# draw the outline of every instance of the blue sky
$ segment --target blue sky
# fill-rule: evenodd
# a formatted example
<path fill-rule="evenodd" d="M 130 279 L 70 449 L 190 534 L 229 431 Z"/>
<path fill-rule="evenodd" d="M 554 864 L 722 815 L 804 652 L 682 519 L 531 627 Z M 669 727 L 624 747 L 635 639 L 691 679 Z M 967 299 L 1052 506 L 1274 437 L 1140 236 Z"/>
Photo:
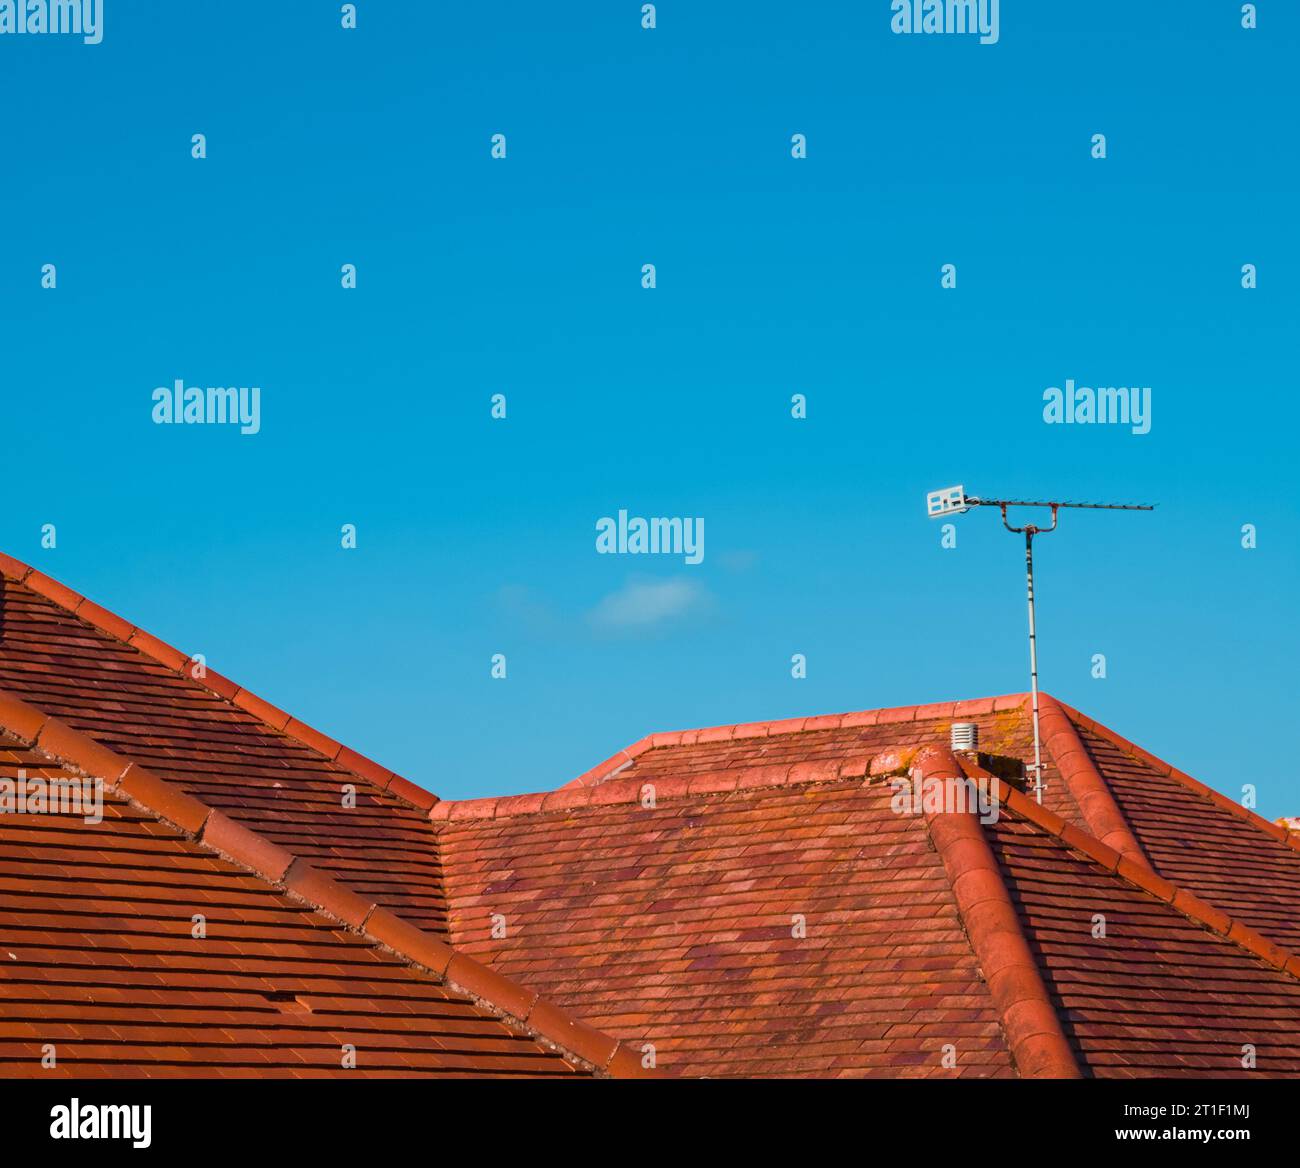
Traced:
<path fill-rule="evenodd" d="M 1265 0 L 1257 31 L 1240 29 L 1239 3 L 1002 3 L 1000 40 L 891 34 L 889 4 L 663 3 L 649 32 L 635 3 L 360 4 L 357 30 L 340 29 L 338 3 L 183 5 L 106 0 L 104 41 L 1 36 L 0 363 L 11 449 L 0 545 L 445 798 L 557 786 L 648 731 L 896 705 L 1027 689 L 1022 546 L 987 512 L 961 517 L 953 550 L 923 513 L 925 491 L 960 481 L 973 493 L 1159 501 L 1154 515 L 1069 515 L 1038 547 L 1042 686 L 1227 793 L 1254 781 L 1264 815 L 1300 814 L 1300 778 L 1260 767 L 1289 741 L 1295 720 L 1296 619 L 1294 111 L 1297 10 Z M 175 381 L 261 387 L 261 430 L 152 424 L 152 390 Z M 1152 387 L 1152 430 L 1044 424 L 1042 391 L 1065 382 Z M 595 553 L 595 521 L 618 512 L 705 519 L 705 560 Z M 1258 264 L 1259 288 L 1241 289 L 1241 264 Z M 807 419 L 790 418 L 791 394 L 807 394 Z M 791 134 L 807 134 L 808 158 L 791 158 Z M 506 394 L 508 418 L 490 418 L 491 394 Z M 340 288 L 342 264 L 357 264 L 358 287 Z M 340 548 L 342 524 L 357 524 L 358 547 Z M 957 265 L 957 289 L 940 288 L 942 264 Z M 507 679 L 490 678 L 492 654 L 507 655 Z M 1092 134 L 1107 135 L 1107 159 L 1090 157 Z M 208 158 L 191 158 L 192 134 L 207 135 Z M 506 134 L 507 158 L 490 158 L 492 134 Z M 40 288 L 44 263 L 57 265 L 57 289 Z M 1090 677 L 1092 654 L 1107 655 L 1107 678 Z M 1241 548 L 1243 523 L 1257 525 L 1258 547 Z M 807 655 L 808 677 L 791 678 L 793 653 Z M 656 264 L 657 288 L 641 288 L 642 264 Z M 45 523 L 57 525 L 57 549 L 40 548 Z"/>

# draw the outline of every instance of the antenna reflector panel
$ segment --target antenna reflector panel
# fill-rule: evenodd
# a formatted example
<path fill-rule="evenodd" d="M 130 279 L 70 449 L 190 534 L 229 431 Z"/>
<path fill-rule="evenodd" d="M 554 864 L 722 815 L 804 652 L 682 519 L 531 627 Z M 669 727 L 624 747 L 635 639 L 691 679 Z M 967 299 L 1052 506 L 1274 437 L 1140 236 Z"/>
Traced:
<path fill-rule="evenodd" d="M 931 492 L 927 496 L 927 511 L 930 518 L 940 517 L 945 515 L 961 513 L 969 509 L 966 503 L 963 486 L 959 485 Z"/>

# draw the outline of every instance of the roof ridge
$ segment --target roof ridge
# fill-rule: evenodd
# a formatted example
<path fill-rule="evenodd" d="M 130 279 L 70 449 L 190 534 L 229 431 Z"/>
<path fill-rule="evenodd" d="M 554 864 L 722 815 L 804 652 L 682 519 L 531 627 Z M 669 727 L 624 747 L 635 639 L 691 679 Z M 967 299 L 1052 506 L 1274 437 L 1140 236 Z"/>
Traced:
<path fill-rule="evenodd" d="M 1083 1075 L 1056 1011 L 989 842 L 970 807 L 960 811 L 936 810 L 932 801 L 921 798 L 926 830 L 943 864 L 965 931 L 989 990 L 1017 1069 L 1023 1077 L 1079 1078 Z M 917 753 L 912 771 L 922 782 L 966 777 L 967 771 L 948 747 L 926 746 Z M 981 777 L 997 782 L 988 772 L 980 771 Z"/>
<path fill-rule="evenodd" d="M 110 637 L 134 649 L 175 674 L 253 716 L 274 731 L 292 739 L 417 810 L 428 811 L 438 797 L 365 756 L 322 733 L 203 664 L 200 678 L 193 674 L 195 659 L 97 604 L 44 573 L 0 551 L 0 574 L 19 583 Z"/>
<path fill-rule="evenodd" d="M 1156 771 L 1163 777 L 1169 777 L 1208 799 L 1221 808 L 1250 823 L 1278 842 L 1300 852 L 1300 837 L 1289 832 L 1285 828 L 1266 819 L 1251 809 L 1245 807 L 1218 791 L 1168 763 L 1122 736 L 1104 724 L 1084 714 L 1064 702 L 1059 704 L 1071 720 L 1098 734 L 1120 749 Z"/>
<path fill-rule="evenodd" d="M 1009 784 L 999 782 L 997 790 L 1000 803 L 1015 813 L 1137 888 L 1174 908 L 1187 918 L 1232 942 L 1269 966 L 1300 979 L 1300 957 L 1265 937 L 1256 930 L 1171 881 L 1127 857 L 1064 819 Z"/>
<path fill-rule="evenodd" d="M 908 766 L 920 747 L 891 746 L 868 753 L 858 753 L 839 759 L 729 768 L 686 776 L 612 778 L 595 786 L 576 787 L 571 784 L 554 790 L 514 795 L 461 800 L 441 800 L 429 810 L 428 819 L 433 822 L 508 818 L 592 806 L 605 806 L 643 802 L 648 788 L 654 800 L 749 791 L 830 781 L 879 777 L 900 772 Z"/>
<path fill-rule="evenodd" d="M 645 736 L 558 789 L 593 786 L 608 780 L 648 750 L 664 747 L 744 739 L 819 730 L 875 726 L 949 717 L 972 717 L 1018 708 L 1030 696 L 1024 692 L 998 696 L 796 718 L 722 725 L 683 731 L 653 733 Z"/>
<path fill-rule="evenodd" d="M 0 728 L 68 768 L 104 782 L 105 788 L 176 828 L 198 845 L 250 871 L 273 886 L 299 899 L 346 929 L 382 946 L 526 1033 L 609 1077 L 664 1077 L 666 1073 L 643 1069 L 639 1053 L 630 1045 L 592 1027 L 531 990 L 507 978 L 439 938 L 361 896 L 276 843 L 66 723 L 0 689 Z"/>
<path fill-rule="evenodd" d="M 1043 739 L 1070 793 L 1091 833 L 1115 850 L 1154 871 L 1154 867 L 1132 830 L 1125 815 L 1057 699 L 1043 692 L 1040 696 L 1040 721 Z"/>

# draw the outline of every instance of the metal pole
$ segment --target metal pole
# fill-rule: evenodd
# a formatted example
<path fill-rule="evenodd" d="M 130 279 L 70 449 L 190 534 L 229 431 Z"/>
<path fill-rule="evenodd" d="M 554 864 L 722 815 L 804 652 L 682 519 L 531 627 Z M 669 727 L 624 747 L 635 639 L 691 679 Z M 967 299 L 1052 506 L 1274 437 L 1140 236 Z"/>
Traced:
<path fill-rule="evenodd" d="M 1028 600 L 1029 642 L 1031 673 L 1032 714 L 1034 745 L 1034 789 L 1037 802 L 1042 804 L 1042 771 L 1039 720 L 1039 705 L 1037 661 L 1032 543 L 1035 528 L 1029 525 L 1025 531 Z"/>

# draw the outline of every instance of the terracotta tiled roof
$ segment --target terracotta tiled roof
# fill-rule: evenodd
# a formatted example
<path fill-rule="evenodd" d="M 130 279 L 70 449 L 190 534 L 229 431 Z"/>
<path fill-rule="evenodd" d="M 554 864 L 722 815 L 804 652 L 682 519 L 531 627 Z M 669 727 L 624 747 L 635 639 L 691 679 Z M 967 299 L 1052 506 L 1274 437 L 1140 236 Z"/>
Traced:
<path fill-rule="evenodd" d="M 960 1043 L 963 1070 L 972 1074 L 1010 1074 L 1011 1062 L 943 870 L 919 819 L 890 814 L 888 787 L 865 787 L 860 776 L 797 786 L 690 794 L 666 790 L 653 811 L 634 797 L 614 803 L 446 823 L 441 840 L 457 945 L 579 1012 L 595 1026 L 656 1048 L 667 1063 L 689 1074 L 938 1074 L 943 1043 Z M 492 936 L 496 918 L 504 918 L 505 938 Z"/>
<path fill-rule="evenodd" d="M 1296 953 L 1300 953 L 1300 850 L 1297 837 L 1278 825 L 1268 823 L 1128 743 L 1104 727 L 1071 710 L 1080 723 L 1080 737 L 1155 870 Z"/>
<path fill-rule="evenodd" d="M 1059 840 L 1010 815 L 990 831 L 990 841 L 1049 990 L 1078 1060 L 1097 1076 L 1188 1073 L 1217 1076 L 1300 1075 L 1300 980 L 1284 971 L 1266 968 L 1246 949 L 1075 852 Z M 1243 1069 L 1242 1056 L 1247 1045 L 1255 1047 L 1258 1072 Z M 1105 938 L 1092 936 L 1100 918 L 1104 918 Z"/>
<path fill-rule="evenodd" d="M 55 1041 L 69 1073 L 325 1072 L 349 1033 L 377 1071 L 641 1074 L 650 1063 L 680 1074 L 918 1076 L 1300 1074 L 1299 844 L 1289 835 L 1059 702 L 1043 697 L 1047 795 L 1041 807 L 1013 785 L 1033 740 L 1024 695 L 648 736 L 558 791 L 446 803 L 305 725 L 25 565 L 0 556 L 0 772 L 61 766 L 105 778 L 110 791 L 103 825 L 0 816 L 0 999 L 18 1006 L 0 1013 L 0 1073 L 26 1073 L 42 1042 Z M 995 796 L 995 821 L 946 805 L 899 813 L 895 786 L 972 782 Z M 954 719 L 978 723 L 982 755 L 952 755 L 945 746 Z M 210 906 L 208 940 L 190 938 L 190 918 Z"/>
<path fill-rule="evenodd" d="M 981 747 L 992 754 L 1033 757 L 1024 694 L 1005 698 L 649 736 L 557 792 L 436 805 L 453 939 L 485 960 L 634 1043 L 655 1043 L 665 1064 L 689 1074 L 1002 1074 L 1241 1074 L 1249 1045 L 1259 1074 L 1300 1075 L 1300 1047 L 1291 1035 L 1300 1019 L 1300 962 L 1284 944 L 1300 893 L 1296 850 L 1279 841 L 1277 829 L 1188 780 L 1153 788 L 1152 799 L 1174 799 L 1183 817 L 1223 821 L 1216 852 L 1188 846 L 1169 856 L 1129 810 L 1142 802 L 1141 790 L 1120 791 L 1084 747 L 1094 728 L 1052 698 L 1045 806 L 1007 789 L 996 825 L 964 817 L 955 868 L 940 841 L 955 817 L 902 818 L 890 809 L 889 776 L 922 768 L 955 719 L 979 723 Z M 1240 869 L 1273 873 L 1235 889 L 1217 877 L 1235 847 Z M 809 940 L 792 941 L 788 922 L 798 912 L 806 919 Z M 985 870 L 971 893 L 971 852 L 983 850 Z M 961 1009 L 953 1010 L 953 992 L 974 969 Z M 506 920 L 506 936 L 492 937 L 489 921 Z M 1060 1041 L 1043 1037 L 1047 1009 Z M 1108 922 L 1106 936 L 1092 936 L 1098 914 Z"/>
<path fill-rule="evenodd" d="M 358 936 L 241 866 L 229 862 L 121 798 L 107 796 L 102 823 L 92 827 L 79 818 L 24 814 L 0 815 L 0 1075 L 131 1075 L 298 1076 L 404 1074 L 573 1075 L 575 1069 L 564 1059 L 366 937 Z M 56 777 L 66 773 L 45 755 L 11 742 L 0 753 L 0 774 Z M 343 1071 L 345 1043 L 356 1048 L 356 1071 Z M 204 917 L 205 939 L 193 938 L 195 913 Z"/>
<path fill-rule="evenodd" d="M 151 668 L 135 631 L 96 609 L 104 635 L 85 625 L 85 601 L 47 580 L 35 592 L 15 582 L 31 574 L 6 558 L 0 651 L 7 688 L 0 688 L 0 779 L 82 775 L 102 782 L 104 820 L 44 813 L 0 814 L 0 1075 L 374 1075 L 645 1075 L 639 1055 L 453 947 L 402 892 L 403 869 L 394 878 L 383 871 L 385 848 L 403 838 L 421 882 L 434 867 L 433 839 L 413 787 L 401 803 L 371 763 L 346 757 L 329 763 L 309 729 L 235 717 L 231 697 L 205 694 L 180 656 L 171 672 Z M 358 807 L 345 811 L 333 797 L 336 782 L 358 786 Z M 150 642 L 151 657 L 176 652 Z M 347 1065 L 345 1046 L 355 1047 L 355 1066 Z"/>
<path fill-rule="evenodd" d="M 0 688 L 75 727 L 298 854 L 419 925 L 441 930 L 444 920 L 440 878 L 425 813 L 435 798 L 290 718 L 208 668 L 196 681 L 192 660 L 48 579 L 8 560 L 0 603 Z M 342 808 L 344 784 L 356 787 L 356 808 Z"/>

